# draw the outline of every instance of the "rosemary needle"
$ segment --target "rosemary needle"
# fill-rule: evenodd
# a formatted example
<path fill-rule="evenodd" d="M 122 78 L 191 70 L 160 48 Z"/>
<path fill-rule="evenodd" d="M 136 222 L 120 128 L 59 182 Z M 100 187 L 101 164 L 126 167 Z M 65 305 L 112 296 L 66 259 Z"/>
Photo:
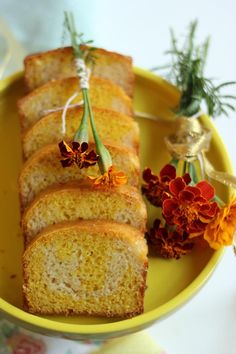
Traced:
<path fill-rule="evenodd" d="M 171 56 L 171 63 L 158 68 L 153 68 L 156 70 L 169 68 L 167 79 L 178 87 L 182 93 L 178 107 L 176 107 L 176 114 L 179 116 L 185 116 L 190 117 L 197 113 L 201 110 L 201 106 L 202 102 L 205 102 L 208 114 L 213 117 L 223 114 L 228 115 L 228 110 L 235 111 L 235 105 L 231 102 L 236 99 L 236 96 L 232 95 L 225 95 L 221 93 L 221 90 L 228 86 L 235 84 L 236 82 L 232 81 L 215 85 L 212 79 L 205 77 L 204 73 L 209 47 L 210 40 L 209 37 L 200 45 L 196 45 L 195 41 L 197 25 L 197 21 L 196 21 L 190 23 L 189 29 L 184 43 L 182 47 L 179 47 L 178 42 L 173 30 L 171 30 L 171 48 L 165 53 Z"/>

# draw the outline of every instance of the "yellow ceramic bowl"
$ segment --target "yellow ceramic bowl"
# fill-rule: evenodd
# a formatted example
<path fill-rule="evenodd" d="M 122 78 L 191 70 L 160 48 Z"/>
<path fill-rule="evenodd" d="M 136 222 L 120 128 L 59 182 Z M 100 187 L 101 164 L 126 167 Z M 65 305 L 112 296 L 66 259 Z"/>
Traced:
<path fill-rule="evenodd" d="M 21 256 L 23 248 L 19 222 L 19 209 L 17 179 L 21 166 L 21 154 L 20 131 L 16 102 L 18 98 L 24 94 L 22 74 L 20 73 L 0 82 L 0 179 L 0 311 L 3 316 L 24 327 L 41 333 L 77 339 L 104 339 L 134 332 L 144 328 L 175 310 L 188 300 L 202 286 L 214 269 L 222 254 L 222 251 L 214 252 L 208 248 L 202 250 L 196 249 L 189 255 L 180 260 L 166 260 L 155 258 L 150 258 L 148 277 L 148 286 L 145 297 L 145 312 L 141 315 L 131 319 L 122 320 L 88 317 L 58 317 L 34 316 L 22 310 L 21 276 Z M 156 121 L 138 118 L 141 130 L 141 160 L 142 168 L 148 166 L 157 172 L 170 158 L 163 141 L 163 137 L 173 131 L 173 114 L 171 110 L 176 104 L 179 98 L 179 94 L 177 90 L 162 79 L 150 73 L 140 69 L 135 69 L 136 80 L 134 102 L 135 110 L 147 112 L 163 119 Z M 231 172 L 231 168 L 227 153 L 223 144 L 210 120 L 203 116 L 203 124 L 213 130 L 213 137 L 209 154 L 209 158 L 218 169 Z M 224 199 L 228 198 L 229 191 L 224 187 L 217 185 L 219 195 Z M 149 223 L 156 216 L 153 208 L 150 212 Z"/>

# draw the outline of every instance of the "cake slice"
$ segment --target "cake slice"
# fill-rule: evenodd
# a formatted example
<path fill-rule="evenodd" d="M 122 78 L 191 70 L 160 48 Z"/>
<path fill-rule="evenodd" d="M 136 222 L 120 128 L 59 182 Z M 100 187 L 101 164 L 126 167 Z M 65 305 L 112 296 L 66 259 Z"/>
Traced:
<path fill-rule="evenodd" d="M 26 245 L 39 233 L 47 226 L 66 221 L 71 221 L 83 219 L 94 219 L 116 221 L 121 223 L 128 224 L 139 229 L 144 233 L 146 228 L 147 214 L 146 207 L 140 193 L 136 188 L 126 185 L 118 187 L 108 188 L 103 186 L 95 187 L 91 184 L 79 183 L 66 183 L 63 187 L 59 186 L 49 188 L 38 195 L 26 210 L 22 218 L 22 228 Z"/>
<path fill-rule="evenodd" d="M 139 144 L 139 128 L 137 122 L 135 122 L 133 118 L 113 111 L 93 107 L 93 111 L 99 136 L 100 136 L 101 140 L 108 143 L 121 145 L 138 150 Z M 34 152 L 45 145 L 52 143 L 57 143 L 62 140 L 61 123 L 61 112 L 53 112 L 42 118 L 29 129 L 22 137 L 23 149 L 24 158 L 29 158 Z M 70 142 L 73 138 L 75 133 L 78 128 L 82 118 L 83 112 L 83 107 L 75 107 L 69 109 L 67 113 L 66 126 L 66 134 L 63 139 Z M 92 133 L 89 125 L 89 135 L 92 140 Z"/>
<path fill-rule="evenodd" d="M 24 61 L 25 71 L 25 81 L 30 91 L 42 85 L 51 80 L 67 78 L 68 77 L 76 76 L 76 69 L 72 47 L 66 47 L 27 56 Z M 109 79 L 124 89 L 124 90 L 129 96 L 133 96 L 134 84 L 134 75 L 132 69 L 132 61 L 131 57 L 126 56 L 116 53 L 107 51 L 103 49 L 95 48 L 97 49 L 93 52 L 96 59 L 95 64 L 92 70 L 93 74 L 94 75 L 102 78 Z"/>
<path fill-rule="evenodd" d="M 70 315 L 74 314 L 125 318 L 134 316 L 143 312 L 143 303 L 146 284 L 146 275 L 148 262 L 146 241 L 139 230 L 130 226 L 107 221 L 89 220 L 85 220 L 77 222 L 69 222 L 63 225 L 58 224 L 46 229 L 29 244 L 23 256 L 23 289 L 26 309 L 31 313 L 36 314 L 59 315 Z"/>
<path fill-rule="evenodd" d="M 67 101 L 76 91 L 80 94 L 71 102 L 76 103 L 81 102 L 82 98 L 82 94 L 79 85 L 79 78 L 72 77 L 65 79 L 52 81 L 36 89 L 18 101 L 18 106 L 21 122 L 22 130 L 29 128 L 31 126 L 43 116 L 47 114 L 48 110 L 64 107 Z M 108 80 L 94 77 L 91 77 L 90 82 L 90 88 L 89 92 L 92 105 L 101 108 L 106 108 L 128 115 L 133 115 L 131 99 L 124 93 L 122 89 Z"/>
<path fill-rule="evenodd" d="M 80 169 L 76 166 L 74 166 L 63 168 L 60 162 L 61 157 L 57 143 L 45 146 L 39 150 L 26 161 L 22 168 L 19 178 L 19 188 L 21 205 L 22 211 L 28 203 L 41 191 L 50 186 L 60 183 L 62 184 L 71 181 L 80 181 L 86 178 L 87 175 L 94 176 L 99 176 L 99 170 L 98 165 L 91 166 L 87 169 Z M 122 170 L 128 177 L 128 184 L 132 185 L 136 187 L 139 185 L 140 166 L 138 156 L 130 149 L 113 145 L 106 145 L 111 155 L 114 165 L 118 170 Z M 94 145 L 91 143 L 91 149 L 94 149 Z"/>

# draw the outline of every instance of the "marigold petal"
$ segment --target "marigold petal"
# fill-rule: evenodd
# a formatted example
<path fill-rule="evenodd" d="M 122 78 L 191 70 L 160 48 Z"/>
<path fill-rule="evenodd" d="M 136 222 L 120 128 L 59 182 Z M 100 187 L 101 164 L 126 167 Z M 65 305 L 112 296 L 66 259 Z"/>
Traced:
<path fill-rule="evenodd" d="M 183 179 L 187 186 L 191 181 L 191 178 L 189 174 L 187 173 L 185 173 L 182 178 L 183 178 Z"/>
<path fill-rule="evenodd" d="M 185 201 L 190 202 L 194 200 L 194 193 L 193 195 L 192 191 L 186 190 L 187 189 L 183 190 L 180 192 L 178 198 L 179 196 L 180 201 Z"/>
<path fill-rule="evenodd" d="M 214 203 L 211 203 L 208 212 L 207 210 L 207 215 L 211 216 L 212 217 L 213 217 L 218 213 L 219 209 L 219 207 L 217 203 L 216 202 L 212 202 Z"/>
<path fill-rule="evenodd" d="M 145 168 L 147 169 L 144 169 L 143 173 L 143 177 L 144 181 L 148 183 L 148 182 L 153 181 L 155 182 L 159 180 L 158 176 L 157 176 L 154 174 L 152 172 L 150 168 Z"/>
<path fill-rule="evenodd" d="M 89 176 L 87 176 L 89 180 L 91 180 L 92 181 L 94 185 L 99 185 L 106 184 L 106 183 L 108 179 L 108 174 L 106 173 L 102 175 L 97 177 Z"/>
<path fill-rule="evenodd" d="M 190 234 L 195 233 L 203 234 L 203 231 L 204 233 L 206 227 L 205 223 L 203 223 L 200 219 L 196 219 L 198 220 L 195 220 L 191 223 L 190 224 L 188 228 L 188 231 Z"/>
<path fill-rule="evenodd" d="M 163 212 L 164 216 L 168 216 L 167 217 L 171 215 L 172 214 L 174 210 L 178 208 L 178 203 L 174 202 L 176 201 L 172 199 L 166 199 L 165 201 L 164 199 L 163 206 Z"/>
<path fill-rule="evenodd" d="M 127 183 L 127 176 L 125 175 L 121 175 L 123 176 L 119 175 L 119 176 L 117 175 L 113 178 L 112 183 L 113 185 L 117 186 L 122 185 Z"/>
<path fill-rule="evenodd" d="M 69 145 L 63 140 L 58 144 L 60 151 L 60 152 L 63 158 L 64 157 L 68 157 L 73 156 L 73 151 Z"/>
<path fill-rule="evenodd" d="M 175 196 L 179 196 L 178 195 L 180 192 L 181 191 L 185 188 L 186 184 L 185 183 L 181 177 L 178 177 L 176 178 L 170 182 L 169 187 L 170 192 Z"/>
<path fill-rule="evenodd" d="M 71 158 L 68 158 L 60 160 L 62 167 L 65 167 L 63 168 L 68 167 L 69 167 L 73 164 L 73 160 Z"/>
<path fill-rule="evenodd" d="M 175 179 L 176 175 L 176 169 L 173 165 L 169 164 L 166 165 L 162 168 L 160 172 L 160 176 L 162 181 L 169 181 L 173 179 Z"/>
<path fill-rule="evenodd" d="M 95 153 L 96 152 L 92 150 L 86 154 L 86 160 L 93 161 L 97 161 L 99 160 L 99 156 Z"/>
<path fill-rule="evenodd" d="M 80 148 L 82 153 L 84 153 L 88 148 L 88 143 L 86 142 L 84 142 L 82 143 Z"/>
<path fill-rule="evenodd" d="M 86 161 L 91 162 L 91 163 L 94 162 L 96 163 L 99 159 L 99 154 L 98 156 L 94 150 L 89 151 L 88 153 L 86 153 L 85 157 L 86 155 Z"/>
<path fill-rule="evenodd" d="M 197 187 L 193 186 L 186 186 L 185 190 L 191 192 L 193 194 L 194 194 L 195 197 L 200 196 L 201 192 Z"/>
<path fill-rule="evenodd" d="M 236 219 L 235 206 L 234 202 L 230 202 L 229 204 L 224 207 L 219 209 L 217 205 L 217 212 L 215 218 L 208 224 L 204 233 L 204 238 L 209 244 L 213 249 L 218 249 L 223 246 L 227 246 L 232 244 L 234 235 L 236 228 Z"/>
<path fill-rule="evenodd" d="M 199 196 L 195 196 L 194 201 L 194 203 L 199 205 L 208 204 L 209 202 L 209 201 L 200 195 Z"/>
<path fill-rule="evenodd" d="M 215 194 L 215 190 L 213 186 L 206 181 L 204 181 L 206 180 L 202 181 L 196 184 L 196 187 L 200 189 L 201 193 L 202 196 L 208 200 L 211 200 L 213 198 Z"/>
<path fill-rule="evenodd" d="M 80 148 L 80 143 L 76 141 L 73 141 L 72 144 L 72 148 L 73 152 L 78 152 Z"/>
<path fill-rule="evenodd" d="M 171 231 L 166 228 L 168 227 L 161 227 L 160 220 L 156 219 L 154 223 L 153 228 L 151 228 L 150 232 L 147 236 L 147 240 L 149 245 L 156 253 L 164 258 L 173 258 L 178 259 L 192 250 L 193 246 L 193 242 L 189 241 L 186 233 L 175 231 Z"/>
<path fill-rule="evenodd" d="M 199 213 L 198 217 L 201 222 L 205 224 L 209 223 L 212 219 L 212 216 L 211 215 L 203 214 Z"/>
<path fill-rule="evenodd" d="M 211 209 L 213 209 L 211 204 L 207 203 L 201 204 L 199 202 L 198 208 L 199 212 L 206 213 L 211 212 Z M 199 200 L 194 200 L 197 201 Z"/>
<path fill-rule="evenodd" d="M 222 230 L 219 232 L 218 233 L 218 237 L 214 238 L 213 239 L 210 232 L 209 231 L 211 230 L 206 230 L 204 234 L 204 239 L 209 243 L 210 247 L 216 250 L 217 250 L 224 246 L 228 246 L 232 244 L 232 238 L 226 231 Z"/>
<path fill-rule="evenodd" d="M 113 167 L 115 166 L 111 166 L 107 169 L 109 170 L 102 175 L 98 177 L 90 177 L 88 176 L 90 180 L 92 180 L 95 185 L 106 185 L 110 187 L 113 186 L 117 186 L 122 185 L 127 183 L 127 177 L 124 172 L 120 171 L 115 171 L 117 170 Z"/>
<path fill-rule="evenodd" d="M 186 217 L 183 216 L 183 215 L 175 213 L 175 218 L 172 220 L 168 220 L 168 222 L 170 225 L 174 225 L 177 226 L 178 230 L 181 231 L 182 231 L 186 229 L 185 224 L 186 226 Z"/>

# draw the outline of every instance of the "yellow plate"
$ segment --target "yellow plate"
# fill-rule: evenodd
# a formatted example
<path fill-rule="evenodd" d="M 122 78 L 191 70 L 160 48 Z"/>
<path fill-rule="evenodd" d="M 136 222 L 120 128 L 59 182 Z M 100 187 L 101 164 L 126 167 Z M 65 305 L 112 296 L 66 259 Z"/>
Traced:
<path fill-rule="evenodd" d="M 148 286 L 145 297 L 145 313 L 134 318 L 117 321 L 113 319 L 86 317 L 56 317 L 34 316 L 22 310 L 21 277 L 21 256 L 23 248 L 19 222 L 19 211 L 17 179 L 21 166 L 21 154 L 20 131 L 16 103 L 18 98 L 24 94 L 22 74 L 20 73 L 0 82 L 0 154 L 1 158 L 0 171 L 0 312 L 8 319 L 26 328 L 42 333 L 77 339 L 104 339 L 134 332 L 146 327 L 175 310 L 199 290 L 214 269 L 222 254 L 222 250 L 215 252 L 209 249 L 202 251 L 196 249 L 192 254 L 177 261 L 173 260 L 169 261 L 156 258 L 150 258 L 148 277 Z M 147 112 L 163 119 L 159 121 L 155 121 L 139 118 L 141 133 L 141 160 L 142 168 L 149 165 L 156 173 L 170 158 L 163 142 L 163 137 L 173 131 L 171 107 L 175 106 L 179 97 L 178 91 L 159 77 L 140 69 L 135 69 L 136 78 L 134 102 L 135 110 Z M 227 153 L 223 144 L 210 120 L 205 118 L 202 123 L 213 130 L 213 136 L 209 158 L 216 167 L 221 170 L 231 172 L 231 168 Z M 218 193 L 223 199 L 227 199 L 229 191 L 224 187 L 217 185 Z M 149 222 L 154 217 L 152 210 Z"/>

